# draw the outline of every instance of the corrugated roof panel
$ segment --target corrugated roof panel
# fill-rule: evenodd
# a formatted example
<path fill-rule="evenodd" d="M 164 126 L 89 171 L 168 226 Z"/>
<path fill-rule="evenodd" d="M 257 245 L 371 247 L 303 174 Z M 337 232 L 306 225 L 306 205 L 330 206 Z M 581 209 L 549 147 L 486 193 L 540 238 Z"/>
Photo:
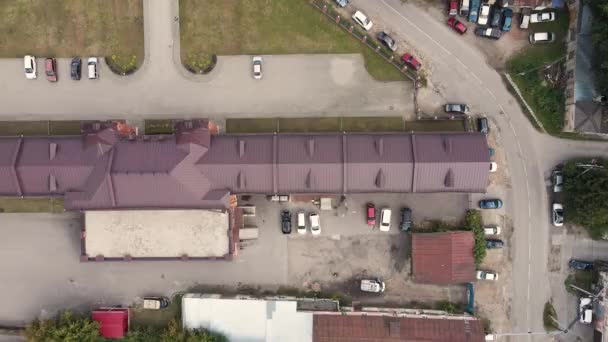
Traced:
<path fill-rule="evenodd" d="M 342 181 L 343 175 L 342 168 L 342 164 L 322 163 L 308 163 L 304 164 L 278 164 L 278 193 L 342 193 Z"/>
<path fill-rule="evenodd" d="M 188 154 L 176 146 L 175 138 L 172 138 L 160 141 L 157 140 L 147 141 L 138 140 L 134 141 L 121 141 L 114 145 L 114 159 L 112 165 L 112 171 L 119 172 L 168 172 Z"/>
<path fill-rule="evenodd" d="M 196 164 L 272 164 L 272 155 L 273 151 L 272 144 L 272 135 L 234 135 L 212 136 L 210 148 L 207 152 Z M 243 156 L 239 156 L 239 141 L 244 141 L 244 151 Z"/>
<path fill-rule="evenodd" d="M 352 163 L 411 163 L 413 160 L 413 154 L 411 142 L 411 135 L 407 134 L 347 134 L 347 162 Z"/>
<path fill-rule="evenodd" d="M 417 172 L 416 173 L 416 192 L 485 192 L 488 183 L 489 175 L 489 161 L 487 162 L 451 163 L 416 163 Z M 447 186 L 445 181 L 449 170 L 452 171 L 453 186 Z"/>
<path fill-rule="evenodd" d="M 272 173 L 273 169 L 272 164 L 231 165 L 230 166 L 224 165 L 202 164 L 197 167 L 209 180 L 213 189 L 230 189 L 235 193 L 260 193 L 269 194 L 273 192 L 273 184 Z M 240 173 L 242 178 L 243 188 L 239 187 L 237 177 Z"/>
<path fill-rule="evenodd" d="M 342 136 L 337 134 L 325 135 L 294 135 L 278 134 L 278 164 L 293 164 L 334 163 L 341 164 L 343 159 L 342 150 Z"/>
<path fill-rule="evenodd" d="M 347 187 L 348 193 L 369 192 L 411 192 L 412 185 L 413 169 L 414 164 L 410 163 L 393 163 L 347 163 Z M 385 183 L 383 187 L 379 188 L 376 183 L 376 178 L 381 168 Z"/>
<path fill-rule="evenodd" d="M 490 159 L 486 137 L 484 133 L 463 133 L 461 134 L 415 134 L 416 163 L 455 162 L 485 162 L 489 163 Z"/>
<path fill-rule="evenodd" d="M 454 231 L 456 232 L 434 233 L 418 233 L 412 235 L 412 272 L 416 282 L 439 284 L 466 283 L 475 279 L 475 265 L 473 255 L 473 251 L 474 241 L 472 232 L 468 231 Z"/>
<path fill-rule="evenodd" d="M 10 138 L 0 138 L 0 166 L 12 166 L 13 162 L 13 157 L 20 138 L 12 137 Z"/>
<path fill-rule="evenodd" d="M 18 190 L 15 181 L 14 175 L 13 168 L 9 166 L 0 166 L 0 195 L 13 196 L 18 196 Z"/>
<path fill-rule="evenodd" d="M 97 151 L 94 146 L 86 148 L 79 137 L 28 137 L 23 139 L 20 157 L 18 161 L 18 166 L 68 166 L 93 165 L 98 158 Z M 49 146 L 52 143 L 56 144 L 56 151 L 55 156 L 52 160 L 50 159 Z"/>
<path fill-rule="evenodd" d="M 74 191 L 81 190 L 93 169 L 93 165 L 89 166 L 23 166 L 18 168 L 19 178 L 20 176 L 22 190 L 25 195 L 44 195 L 49 193 L 49 183 L 48 179 L 52 173 L 56 178 L 58 189 L 54 192 L 61 193 L 68 191 Z"/>

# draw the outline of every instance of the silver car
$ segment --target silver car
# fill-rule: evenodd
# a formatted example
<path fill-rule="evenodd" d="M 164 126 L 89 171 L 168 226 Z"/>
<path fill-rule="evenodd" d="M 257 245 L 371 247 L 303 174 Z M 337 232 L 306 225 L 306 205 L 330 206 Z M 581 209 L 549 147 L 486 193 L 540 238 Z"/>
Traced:
<path fill-rule="evenodd" d="M 263 60 L 261 56 L 254 56 L 252 59 L 253 65 L 252 63 L 253 71 L 253 75 L 254 79 L 258 79 L 258 80 L 262 79 L 263 75 L 262 70 L 262 64 Z"/>

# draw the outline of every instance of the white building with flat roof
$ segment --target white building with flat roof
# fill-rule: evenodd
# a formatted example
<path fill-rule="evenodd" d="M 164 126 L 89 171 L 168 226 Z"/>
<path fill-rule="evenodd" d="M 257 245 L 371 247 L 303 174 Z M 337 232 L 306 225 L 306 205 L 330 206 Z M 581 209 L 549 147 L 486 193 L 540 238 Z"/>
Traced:
<path fill-rule="evenodd" d="M 182 297 L 182 320 L 184 329 L 204 329 L 222 334 L 233 342 L 282 342 L 286 341 L 295 342 L 311 342 L 313 337 L 313 312 L 297 312 L 297 301 L 283 300 L 244 299 L 238 298 L 233 299 L 221 298 L 215 295 L 187 294 Z"/>

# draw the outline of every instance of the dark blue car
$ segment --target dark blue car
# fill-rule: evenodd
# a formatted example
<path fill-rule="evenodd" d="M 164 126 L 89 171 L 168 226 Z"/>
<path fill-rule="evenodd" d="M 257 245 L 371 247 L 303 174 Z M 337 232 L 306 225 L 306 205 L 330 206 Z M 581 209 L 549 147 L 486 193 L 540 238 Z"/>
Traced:
<path fill-rule="evenodd" d="M 484 199 L 479 201 L 479 207 L 482 209 L 498 209 L 502 207 L 503 206 L 503 202 L 499 199 Z"/>
<path fill-rule="evenodd" d="M 486 239 L 485 242 L 486 248 L 489 249 L 498 249 L 503 248 L 504 243 L 503 242 L 502 240 L 496 239 Z"/>
<path fill-rule="evenodd" d="M 509 8 L 504 8 L 503 11 L 503 21 L 502 25 L 501 30 L 505 32 L 509 32 L 511 30 L 513 15 L 513 11 Z"/>

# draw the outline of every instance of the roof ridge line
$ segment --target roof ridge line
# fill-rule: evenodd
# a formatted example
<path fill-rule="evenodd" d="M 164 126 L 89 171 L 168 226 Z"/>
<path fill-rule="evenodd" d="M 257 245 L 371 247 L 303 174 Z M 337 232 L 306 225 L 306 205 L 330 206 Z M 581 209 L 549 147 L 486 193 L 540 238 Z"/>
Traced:
<path fill-rule="evenodd" d="M 14 177 L 14 181 L 16 186 L 17 192 L 19 196 L 23 196 L 23 192 L 21 186 L 18 173 L 17 170 L 17 160 L 18 160 L 21 153 L 21 149 L 23 141 L 23 136 L 22 134 L 19 138 L 18 142 L 13 155 L 12 162 L 12 169 Z"/>

